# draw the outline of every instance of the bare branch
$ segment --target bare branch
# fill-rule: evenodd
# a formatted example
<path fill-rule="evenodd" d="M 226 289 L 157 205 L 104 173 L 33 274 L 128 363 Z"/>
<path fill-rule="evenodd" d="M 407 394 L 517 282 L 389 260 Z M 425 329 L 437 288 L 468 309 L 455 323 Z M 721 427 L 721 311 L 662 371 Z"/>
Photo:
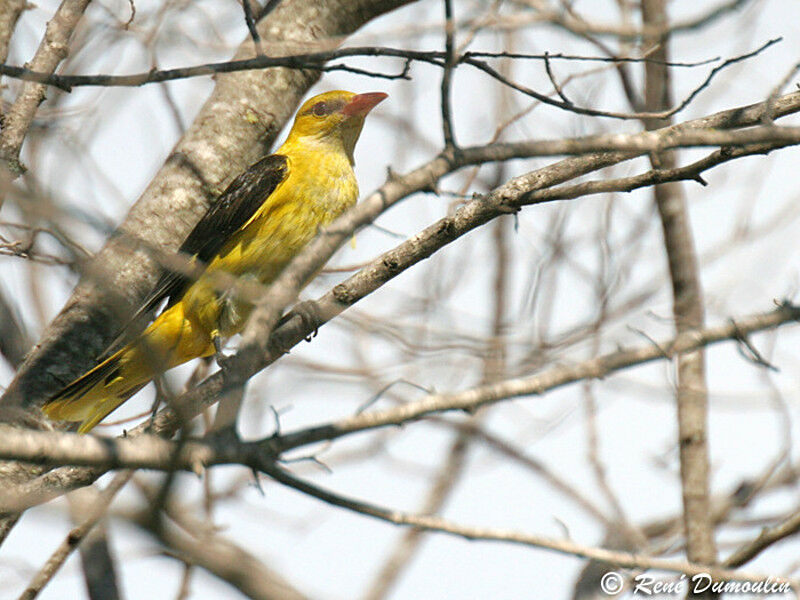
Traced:
<path fill-rule="evenodd" d="M 452 79 L 454 68 L 457 64 L 455 54 L 455 36 L 452 0 L 444 0 L 445 18 L 445 59 L 441 85 L 441 112 L 444 137 L 444 144 L 446 149 L 454 148 L 456 145 L 451 101 Z"/>
<path fill-rule="evenodd" d="M 242 0 L 242 3 L 244 14 L 246 24 L 254 45 L 257 56 L 264 56 L 264 51 L 261 42 L 261 37 L 258 31 L 253 14 L 253 10 L 249 0 Z"/>
<path fill-rule="evenodd" d="M 56 75 L 34 71 L 23 67 L 0 64 L 0 74 L 42 84 L 51 85 L 66 91 L 79 86 L 130 87 L 220 73 L 231 73 L 280 67 L 321 72 L 342 71 L 386 79 L 407 79 L 410 61 L 420 61 L 444 68 L 443 85 L 452 78 L 447 73 L 459 64 L 466 64 L 484 72 L 504 85 L 546 104 L 577 114 L 627 120 L 636 119 L 663 119 L 681 112 L 704 90 L 721 71 L 733 65 L 756 56 L 782 39 L 778 38 L 767 41 L 755 50 L 726 60 L 712 69 L 706 79 L 674 107 L 658 111 L 633 112 L 606 111 L 577 105 L 568 100 L 556 99 L 511 80 L 477 56 L 505 57 L 505 53 L 482 53 L 468 52 L 452 59 L 452 65 L 448 67 L 448 52 L 430 51 L 426 52 L 382 47 L 361 47 L 311 53 L 295 53 L 284 57 L 265 56 L 171 69 L 127 75 Z M 343 64 L 325 65 L 328 61 L 349 56 L 385 56 L 405 59 L 405 67 L 396 74 L 365 70 Z M 521 58 L 541 58 L 547 68 L 553 56 L 545 55 L 516 55 Z M 656 60 L 651 64 L 694 66 L 706 63 L 674 63 Z M 560 55 L 560 58 L 576 60 L 617 60 L 592 57 L 576 57 Z M 649 59 L 630 59 L 646 63 L 650 65 Z"/>
<path fill-rule="evenodd" d="M 752 560 L 768 548 L 777 542 L 797 533 L 800 529 L 800 512 L 795 512 L 794 514 L 781 523 L 771 528 L 764 528 L 756 539 L 743 545 L 738 549 L 722 563 L 726 567 L 730 567 L 734 568 L 743 565 Z"/>
<path fill-rule="evenodd" d="M 755 50 L 727 60 L 712 69 L 707 78 L 674 107 L 660 110 L 648 110 L 644 112 L 632 113 L 599 110 L 588 107 L 583 107 L 561 100 L 557 100 L 521 84 L 511 81 L 485 62 L 473 58 L 462 56 L 460 62 L 474 66 L 504 84 L 545 104 L 551 105 L 577 114 L 618 119 L 665 119 L 679 113 L 689 105 L 703 90 L 707 88 L 718 73 L 732 65 L 755 56 L 782 40 L 773 38 Z M 646 65 L 666 65 L 668 61 L 663 60 L 656 62 L 645 62 Z"/>
<path fill-rule="evenodd" d="M 45 96 L 45 85 L 28 81 L 20 91 L 14 103 L 4 116 L 3 128 L 0 134 L 0 157 L 13 173 L 19 173 L 22 167 L 19 163 L 19 155 L 23 141 L 37 109 Z M 69 41 L 90 0 L 63 0 L 52 19 L 48 23 L 46 32 L 35 55 L 30 64 L 30 69 L 49 74 L 53 73 L 57 66 L 68 55 Z"/>
<path fill-rule="evenodd" d="M 44 432 L 1 426 L 0 457 L 47 465 L 83 465 L 101 469 L 94 477 L 109 469 L 177 469 L 200 473 L 207 467 L 220 464 L 242 464 L 251 467 L 266 456 L 275 456 L 288 450 L 368 430 L 410 422 L 438 413 L 450 411 L 472 412 L 481 407 L 512 398 L 543 394 L 554 389 L 584 380 L 602 379 L 620 370 L 658 360 L 668 360 L 700 348 L 726 341 L 735 341 L 741 336 L 771 329 L 800 320 L 800 307 L 783 304 L 772 311 L 745 316 L 718 326 L 699 330 L 687 330 L 670 339 L 629 349 L 623 349 L 572 365 L 557 366 L 530 377 L 510 379 L 448 394 L 431 394 L 420 400 L 387 410 L 362 413 L 344 420 L 250 442 L 231 441 L 224 435 L 179 443 L 145 434 L 143 425 L 130 432 L 126 437 L 112 439 L 61 432 Z M 0 512 L 7 511 L 19 501 L 26 506 L 32 500 L 37 503 L 49 499 L 51 495 L 20 500 L 15 494 L 33 492 L 27 486 L 11 487 L 2 496 Z M 56 482 L 60 476 L 56 471 L 40 477 L 41 481 Z"/>

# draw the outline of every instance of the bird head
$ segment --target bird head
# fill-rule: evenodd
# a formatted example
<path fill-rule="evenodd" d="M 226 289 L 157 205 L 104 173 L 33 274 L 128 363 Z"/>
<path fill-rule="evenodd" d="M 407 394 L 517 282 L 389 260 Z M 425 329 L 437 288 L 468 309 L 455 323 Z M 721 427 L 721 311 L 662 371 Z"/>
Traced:
<path fill-rule="evenodd" d="M 386 98 L 387 94 L 380 92 L 357 94 L 347 91 L 337 90 L 315 96 L 308 100 L 300 107 L 288 138 L 295 142 L 310 142 L 342 145 L 352 164 L 354 146 L 361 132 L 366 115 L 380 102 Z"/>

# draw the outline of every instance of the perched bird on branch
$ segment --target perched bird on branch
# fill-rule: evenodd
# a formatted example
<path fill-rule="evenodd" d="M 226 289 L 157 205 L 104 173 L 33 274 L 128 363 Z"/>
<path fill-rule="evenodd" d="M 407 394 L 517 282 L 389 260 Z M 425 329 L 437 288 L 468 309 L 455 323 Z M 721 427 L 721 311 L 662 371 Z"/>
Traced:
<path fill-rule="evenodd" d="M 219 353 L 224 339 L 241 331 L 253 306 L 220 285 L 221 276 L 255 279 L 265 285 L 273 281 L 287 264 L 318 232 L 355 203 L 359 192 L 353 170 L 353 152 L 367 113 L 387 96 L 379 92 L 360 94 L 334 90 L 311 98 L 300 108 L 286 142 L 274 154 L 261 159 L 235 178 L 187 237 L 179 251 L 192 257 L 192 263 L 206 267 L 196 280 L 174 272 L 165 273 L 139 312 L 146 313 L 167 300 L 166 307 L 138 338 L 62 389 L 42 407 L 50 419 L 80 421 L 79 433 L 87 432 L 158 374 L 190 360 Z"/>

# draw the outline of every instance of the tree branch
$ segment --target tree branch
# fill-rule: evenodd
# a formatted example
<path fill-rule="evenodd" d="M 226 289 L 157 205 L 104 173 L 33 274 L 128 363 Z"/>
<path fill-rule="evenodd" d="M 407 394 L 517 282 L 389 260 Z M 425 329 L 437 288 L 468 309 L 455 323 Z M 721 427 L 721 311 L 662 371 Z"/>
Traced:
<path fill-rule="evenodd" d="M 24 138 L 40 104 L 45 98 L 45 86 L 39 83 L 25 82 L 13 104 L 4 116 L 3 126 L 0 132 L 0 157 L 6 164 L 11 172 L 18 174 L 23 168 L 19 162 L 20 151 Z M 45 34 L 30 65 L 32 69 L 51 74 L 68 53 L 70 39 L 90 0 L 63 0 L 52 19 L 48 22 Z"/>
<path fill-rule="evenodd" d="M 512 398 L 543 394 L 554 389 L 584 380 L 601 379 L 621 370 L 659 360 L 668 360 L 710 345 L 731 341 L 800 320 L 800 307 L 784 303 L 774 310 L 729 320 L 725 324 L 700 330 L 687 330 L 672 338 L 629 349 L 623 349 L 572 365 L 557 366 L 530 377 L 509 379 L 453 393 L 432 394 L 420 400 L 387 410 L 364 413 L 336 422 L 249 442 L 232 441 L 225 435 L 177 442 L 148 434 L 140 427 L 121 438 L 107 438 L 63 432 L 43 432 L 0 425 L 0 458 L 50 466 L 65 465 L 92 466 L 103 472 L 112 469 L 132 469 L 183 470 L 198 473 L 213 465 L 234 464 L 252 466 L 267 457 L 275 457 L 286 451 L 322 441 L 330 441 L 351 434 L 415 421 L 431 415 L 451 411 L 472 412 L 484 406 Z M 24 485 L 17 488 L 10 486 L 0 497 L 0 512 L 15 510 L 16 502 L 27 508 L 32 498 L 20 499 L 16 494 L 33 492 Z M 39 478 L 54 480 L 60 475 L 53 471 Z"/>
<path fill-rule="evenodd" d="M 563 554 L 602 561 L 622 568 L 641 569 L 655 569 L 689 575 L 707 575 L 716 581 L 743 581 L 782 585 L 786 591 L 799 584 L 786 578 L 739 572 L 712 566 L 683 561 L 676 561 L 626 552 L 620 552 L 578 544 L 570 540 L 556 540 L 543 536 L 493 528 L 464 526 L 439 517 L 414 514 L 385 508 L 359 500 L 349 498 L 327 490 L 296 477 L 276 464 L 262 466 L 263 471 L 278 482 L 332 505 L 394 524 L 457 536 L 470 541 L 498 541 L 551 550 Z"/>
<path fill-rule="evenodd" d="M 96 497 L 80 523 L 72 529 L 67 537 L 52 554 L 35 576 L 24 592 L 20 595 L 19 600 L 34 600 L 43 589 L 61 568 L 66 560 L 71 554 L 91 533 L 101 520 L 105 517 L 107 509 L 117 494 L 131 478 L 133 472 L 123 472 L 116 475 L 113 481 Z"/>
<path fill-rule="evenodd" d="M 149 508 L 135 515 L 133 520 L 144 530 L 158 539 L 170 553 L 177 556 L 187 564 L 199 566 L 228 584 L 247 597 L 256 600 L 305 600 L 305 596 L 296 589 L 278 573 L 266 565 L 256 556 L 245 550 L 235 543 L 215 533 L 204 523 L 190 517 L 187 508 L 168 500 L 162 504 L 164 515 L 169 517 L 169 521 L 160 514 L 154 515 Z M 158 491 L 145 490 L 149 505 L 158 504 Z"/>
<path fill-rule="evenodd" d="M 711 564 L 716 563 L 716 549 L 710 503 L 709 460 L 707 441 L 707 388 L 704 351 L 699 350 L 678 356 L 677 409 L 681 477 L 687 556 L 690 561 Z M 653 189 L 655 201 L 660 215 L 673 295 L 673 314 L 677 333 L 703 327 L 704 309 L 698 263 L 691 224 L 683 188 L 676 183 L 656 185 Z M 645 105 L 648 110 L 656 111 L 670 106 L 672 93 L 668 67 L 649 62 L 645 67 Z M 661 27 L 667 31 L 668 21 L 665 0 L 642 0 L 642 18 L 644 23 Z M 663 61 L 668 61 L 669 36 L 665 34 L 648 40 L 649 44 L 658 45 L 652 56 Z M 674 169 L 677 162 L 674 153 L 653 153 L 650 160 L 655 168 Z M 669 121 L 647 119 L 644 124 L 649 130 L 667 126 Z M 716 597 L 715 593 L 703 593 L 702 597 Z M 688 597 L 696 597 L 690 590 Z"/>

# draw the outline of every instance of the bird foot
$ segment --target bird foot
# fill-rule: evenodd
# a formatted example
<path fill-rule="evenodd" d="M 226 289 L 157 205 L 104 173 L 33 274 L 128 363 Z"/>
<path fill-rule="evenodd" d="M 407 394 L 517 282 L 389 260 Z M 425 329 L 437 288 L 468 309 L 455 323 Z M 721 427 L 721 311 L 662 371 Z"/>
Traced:
<path fill-rule="evenodd" d="M 318 303 L 310 300 L 308 301 L 302 301 L 296 304 L 293 308 L 293 312 L 299 315 L 305 327 L 312 330 L 311 334 L 304 339 L 309 343 L 318 333 L 319 326 L 323 325 L 323 321 Z"/>
<path fill-rule="evenodd" d="M 312 300 L 298 302 L 286 315 L 284 315 L 277 325 L 279 326 L 287 322 L 295 315 L 299 316 L 303 324 L 304 328 L 313 330 L 311 334 L 304 339 L 309 342 L 318 334 L 318 329 L 324 322 L 318 303 Z"/>

